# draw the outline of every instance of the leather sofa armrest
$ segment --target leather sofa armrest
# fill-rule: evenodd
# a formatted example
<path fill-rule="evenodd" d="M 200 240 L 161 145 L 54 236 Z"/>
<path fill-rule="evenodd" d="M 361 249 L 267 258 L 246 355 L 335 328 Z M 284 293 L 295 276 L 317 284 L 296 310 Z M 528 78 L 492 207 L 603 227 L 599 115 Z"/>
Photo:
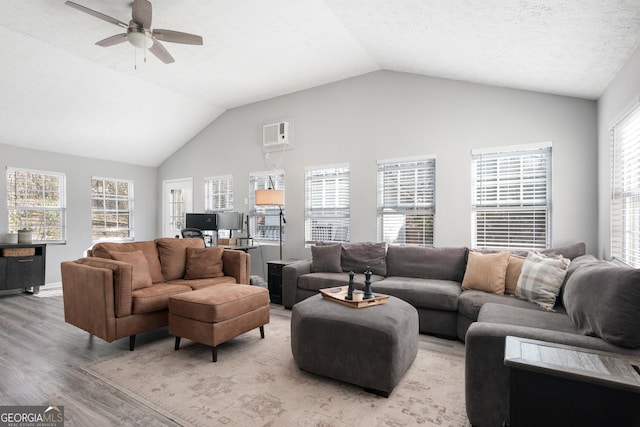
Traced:
<path fill-rule="evenodd" d="M 96 269 L 109 269 L 112 273 L 112 282 L 109 286 L 112 288 L 109 292 L 113 292 L 113 299 L 115 317 L 125 317 L 131 315 L 132 305 L 133 275 L 133 269 L 131 264 L 125 262 L 96 257 L 86 257 L 73 261 L 77 264 Z"/>
<path fill-rule="evenodd" d="M 282 302 L 284 307 L 288 309 L 292 308 L 296 301 L 296 293 L 298 282 L 298 278 L 302 275 L 311 273 L 311 260 L 300 260 L 302 261 L 297 261 L 284 266 L 282 272 Z"/>
<path fill-rule="evenodd" d="M 223 252 L 223 271 L 226 276 L 230 276 L 235 278 L 238 284 L 250 284 L 250 275 L 251 269 L 250 265 L 251 259 L 249 254 L 243 251 L 226 249 Z"/>
<path fill-rule="evenodd" d="M 64 310 L 65 321 L 80 328 L 109 342 L 118 338 L 116 334 L 116 302 L 114 282 L 114 270 L 110 268 L 87 265 L 74 261 L 66 261 L 61 263 L 61 272 L 63 292 Z M 129 302 L 129 314 L 131 310 L 131 303 Z"/>

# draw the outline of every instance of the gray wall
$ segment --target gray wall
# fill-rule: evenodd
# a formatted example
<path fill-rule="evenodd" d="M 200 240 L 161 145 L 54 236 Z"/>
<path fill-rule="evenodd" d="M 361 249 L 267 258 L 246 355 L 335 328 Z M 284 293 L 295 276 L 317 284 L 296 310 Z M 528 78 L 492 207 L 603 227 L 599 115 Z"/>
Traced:
<path fill-rule="evenodd" d="M 640 48 L 638 48 L 608 87 L 598 102 L 598 216 L 599 243 L 597 255 L 608 260 L 611 256 L 610 215 L 611 186 L 610 149 L 610 131 L 615 122 L 628 112 L 632 106 L 637 105 L 640 100 Z"/>
<path fill-rule="evenodd" d="M 104 161 L 26 149 L 0 144 L 0 199 L 6 203 L 6 166 L 66 173 L 67 229 L 67 244 L 47 244 L 46 283 L 60 282 L 60 262 L 67 260 L 72 260 L 83 256 L 85 250 L 91 246 L 91 176 L 99 176 L 113 178 L 129 179 L 134 181 L 134 223 L 136 240 L 147 240 L 156 238 L 157 222 L 157 211 L 159 204 L 157 197 L 157 169 L 114 162 Z M 5 233 L 7 229 L 7 210 L 3 208 L 0 212 L 0 232 Z"/>
<path fill-rule="evenodd" d="M 248 176 L 250 172 L 283 168 L 286 175 L 286 241 L 283 258 L 305 258 L 311 254 L 304 246 L 304 167 L 348 162 L 351 166 L 351 241 L 376 241 L 376 160 L 435 154 L 437 171 L 435 246 L 455 246 L 470 245 L 471 237 L 470 151 L 475 148 L 553 141 L 553 178 L 552 237 L 554 246 L 584 241 L 589 252 L 595 252 L 597 245 L 597 159 L 596 102 L 578 99 L 394 72 L 381 71 L 229 110 L 222 115 L 159 167 L 159 180 L 189 177 L 194 178 L 194 207 L 196 211 L 203 209 L 203 177 L 231 173 L 234 177 L 235 210 L 247 212 Z M 265 158 L 261 148 L 261 130 L 264 122 L 292 116 L 294 123 L 294 149 Z M 262 255 L 254 250 L 254 272 L 262 274 L 260 261 L 278 258 L 277 248 L 270 247 Z"/>

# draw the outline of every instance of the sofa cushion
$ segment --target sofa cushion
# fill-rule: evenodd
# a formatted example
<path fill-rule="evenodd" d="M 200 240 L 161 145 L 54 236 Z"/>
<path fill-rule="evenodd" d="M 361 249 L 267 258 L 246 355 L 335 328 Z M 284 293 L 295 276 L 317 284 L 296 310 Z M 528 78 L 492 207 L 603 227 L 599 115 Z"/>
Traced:
<path fill-rule="evenodd" d="M 168 309 L 169 298 L 173 295 L 185 292 L 191 292 L 192 290 L 190 286 L 175 284 L 157 283 L 150 287 L 139 289 L 132 292 L 132 314 L 141 314 Z M 188 239 L 192 241 L 197 239 Z"/>
<path fill-rule="evenodd" d="M 447 311 L 456 311 L 458 306 L 458 298 L 461 292 L 460 283 L 455 281 L 442 280 L 392 276 L 372 284 L 372 290 L 376 293 L 380 293 L 394 296 L 403 300 L 418 308 L 426 308 Z"/>
<path fill-rule="evenodd" d="M 578 257 L 585 255 L 586 251 L 586 244 L 582 242 L 571 245 L 561 247 L 551 248 L 540 251 L 543 254 L 549 256 L 556 256 L 560 255 L 565 258 L 572 260 Z"/>
<path fill-rule="evenodd" d="M 563 283 L 570 261 L 566 258 L 560 255 L 552 257 L 548 257 L 535 252 L 530 252 L 524 262 L 519 280 L 516 289 L 515 295 L 520 298 L 536 303 L 547 310 L 552 311 L 561 287 Z"/>
<path fill-rule="evenodd" d="M 220 277 L 211 278 L 195 279 L 178 279 L 169 281 L 164 283 L 171 284 L 175 284 L 188 286 L 192 289 L 195 290 L 222 284 L 237 284 L 236 278 L 229 276 L 222 276 Z"/>
<path fill-rule="evenodd" d="M 153 284 L 154 283 L 164 282 L 158 251 L 155 242 L 151 241 L 144 241 L 140 242 L 126 242 L 122 243 L 106 242 L 96 243 L 91 250 L 91 256 L 109 259 L 114 259 L 111 255 L 111 251 L 125 252 L 129 252 L 138 250 L 142 251 L 147 261 Z"/>
<path fill-rule="evenodd" d="M 301 289 L 311 291 L 318 291 L 321 289 L 342 286 L 347 286 L 349 282 L 349 274 L 345 272 L 341 273 L 310 273 L 300 276 L 298 280 L 298 288 Z M 365 274 L 355 274 L 354 278 L 354 282 L 356 289 L 364 289 Z M 384 279 L 384 276 L 372 275 L 371 280 L 373 283 Z"/>
<path fill-rule="evenodd" d="M 505 279 L 505 289 L 504 293 L 510 295 L 515 294 L 515 290 L 521 273 L 522 267 L 526 258 L 526 257 L 519 256 L 512 253 L 509 258 L 509 262 L 507 267 Z"/>
<path fill-rule="evenodd" d="M 387 275 L 392 276 L 422 278 L 429 279 L 449 280 L 461 282 L 466 268 L 467 256 L 467 248 L 462 247 L 458 248 L 431 248 L 411 246 L 389 246 L 387 253 Z"/>
<path fill-rule="evenodd" d="M 371 271 L 374 275 L 386 276 L 387 270 L 385 257 L 386 253 L 386 243 L 342 243 L 341 262 L 342 271 L 347 272 L 364 273 L 369 266 Z"/>
<path fill-rule="evenodd" d="M 481 291 L 470 290 L 466 290 L 459 296 L 458 303 L 458 313 L 463 316 L 473 321 L 477 321 L 479 312 L 485 304 L 493 303 L 508 306 L 523 308 L 540 311 L 545 310 L 538 305 L 522 299 L 517 298 L 513 295 L 498 295 Z M 554 311 L 561 313 L 565 312 L 561 305 L 554 306 Z"/>
<path fill-rule="evenodd" d="M 629 348 L 640 348 L 640 269 L 628 267 L 617 266 L 589 255 L 574 260 L 570 273 L 565 285 L 563 300 L 568 314 L 582 334 L 599 337 L 611 344 Z"/>
<path fill-rule="evenodd" d="M 462 283 L 462 289 L 467 290 L 472 289 L 502 295 L 505 291 L 505 279 L 510 256 L 510 252 L 502 252 L 487 254 L 471 251 L 468 253 L 468 259 L 466 268 Z"/>
<path fill-rule="evenodd" d="M 132 288 L 133 290 L 147 287 L 152 285 L 152 279 L 149 272 L 148 263 L 142 251 L 136 250 L 137 251 L 125 252 L 114 251 L 110 253 L 114 260 L 126 262 L 132 265 Z"/>
<path fill-rule="evenodd" d="M 312 257 L 311 272 L 329 272 L 338 273 L 342 272 L 341 261 L 342 248 L 340 244 L 335 244 L 331 245 L 313 246 L 311 248 Z"/>
<path fill-rule="evenodd" d="M 190 238 L 183 239 L 175 238 L 160 238 L 155 240 L 158 250 L 163 276 L 165 281 L 179 279 L 184 277 L 186 270 L 186 248 L 204 248 L 204 242 L 202 239 Z"/>
<path fill-rule="evenodd" d="M 189 247 L 186 250 L 186 263 L 184 279 L 197 279 L 221 277 L 224 276 L 223 269 L 223 262 L 222 257 L 224 249 L 221 247 L 195 248 Z"/>
<path fill-rule="evenodd" d="M 533 310 L 515 306 L 510 306 L 502 304 L 487 303 L 482 308 L 477 318 L 478 322 L 511 325 L 542 329 L 559 332 L 563 332 L 577 334 L 577 329 L 569 317 L 564 313 L 550 313 L 543 310 Z"/>

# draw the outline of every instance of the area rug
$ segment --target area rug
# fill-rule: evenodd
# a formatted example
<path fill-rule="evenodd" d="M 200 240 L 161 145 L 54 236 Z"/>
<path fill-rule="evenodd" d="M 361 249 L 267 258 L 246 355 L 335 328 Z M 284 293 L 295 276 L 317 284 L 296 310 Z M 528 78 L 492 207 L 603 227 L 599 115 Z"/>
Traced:
<path fill-rule="evenodd" d="M 211 348 L 183 339 L 180 350 L 174 351 L 174 338 L 161 339 L 83 368 L 84 370 L 181 425 L 190 426 L 406 426 L 412 425 L 468 426 L 464 403 L 464 361 L 462 357 L 427 350 L 421 341 L 416 360 L 388 399 L 368 393 L 358 387 L 301 371 L 292 358 L 290 344 L 290 315 L 272 310 L 271 321 L 265 328 L 265 339 L 260 339 L 259 330 L 252 331 L 218 347 L 218 362 L 211 363 Z"/>

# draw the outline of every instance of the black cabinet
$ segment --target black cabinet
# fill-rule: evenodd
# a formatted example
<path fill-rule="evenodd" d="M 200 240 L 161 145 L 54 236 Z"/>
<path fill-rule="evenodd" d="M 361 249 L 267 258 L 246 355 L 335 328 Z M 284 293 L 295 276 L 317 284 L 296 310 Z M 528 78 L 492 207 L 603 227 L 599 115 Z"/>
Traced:
<path fill-rule="evenodd" d="M 268 268 L 268 286 L 270 297 L 271 303 L 282 304 L 282 271 L 283 267 L 287 265 L 296 261 L 297 260 L 276 260 L 267 262 Z"/>
<path fill-rule="evenodd" d="M 5 244 L 0 246 L 0 290 L 21 289 L 33 288 L 34 292 L 38 291 L 39 287 L 45 284 L 46 244 Z"/>

